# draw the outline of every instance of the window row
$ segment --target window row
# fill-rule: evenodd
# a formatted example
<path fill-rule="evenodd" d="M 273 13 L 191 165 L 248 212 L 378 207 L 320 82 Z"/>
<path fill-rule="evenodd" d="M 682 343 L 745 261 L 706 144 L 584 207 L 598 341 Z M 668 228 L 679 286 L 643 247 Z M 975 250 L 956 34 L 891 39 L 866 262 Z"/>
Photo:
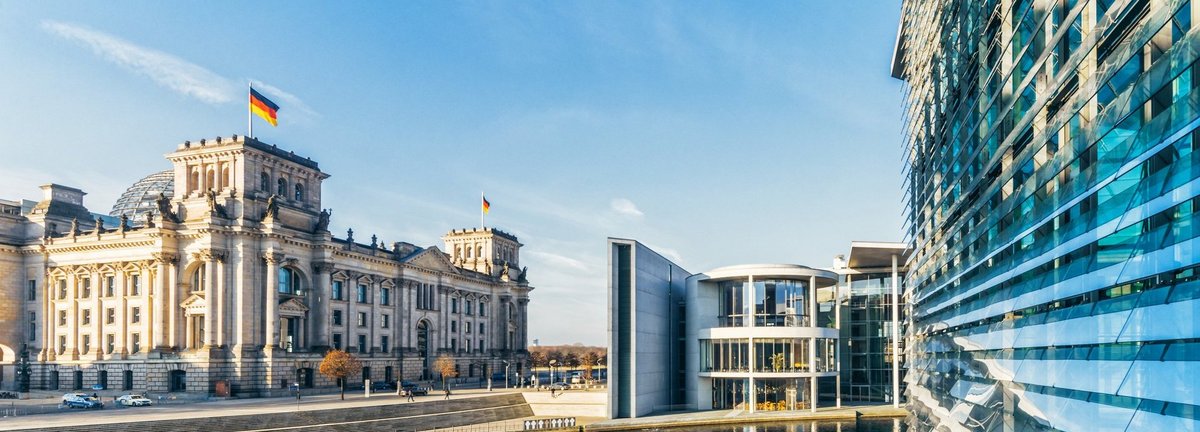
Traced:
<path fill-rule="evenodd" d="M 118 284 L 115 275 L 104 275 L 100 277 L 100 289 L 93 293 L 92 277 L 81 277 L 76 280 L 76 297 L 71 297 L 72 293 L 68 288 L 67 279 L 55 279 L 54 283 L 57 289 L 57 299 L 62 300 L 74 298 L 93 298 L 94 293 L 100 297 L 139 296 L 142 292 L 142 288 L 140 274 L 126 274 L 124 289 Z M 26 300 L 35 301 L 37 297 L 37 285 L 36 280 L 28 280 Z"/>
<path fill-rule="evenodd" d="M 755 338 L 752 345 L 748 339 L 716 339 L 700 341 L 700 371 L 705 372 L 824 372 L 837 370 L 836 359 L 836 347 L 837 339 L 823 338 L 816 338 L 815 363 L 810 365 L 810 338 L 788 338 L 784 339 L 766 338 Z"/>
<path fill-rule="evenodd" d="M 92 309 L 81 309 L 79 312 L 79 325 L 88 325 L 92 324 Z M 127 318 L 129 323 L 140 323 L 141 316 L 140 307 L 131 307 Z M 115 324 L 116 320 L 115 308 L 105 308 L 104 324 Z M 66 326 L 68 322 L 68 311 L 64 310 L 58 310 L 58 326 Z"/>
<path fill-rule="evenodd" d="M 140 333 L 129 333 L 128 354 L 137 354 L 141 352 L 141 342 Z M 116 341 L 117 335 L 111 334 L 105 334 L 104 339 L 103 354 L 112 354 L 116 353 Z M 82 354 L 90 353 L 92 348 L 91 334 L 80 335 L 78 351 Z M 67 352 L 67 346 L 68 336 L 59 334 L 58 338 L 57 355 L 65 355 Z"/>
<path fill-rule="evenodd" d="M 275 182 L 274 194 L 284 198 L 290 198 L 296 201 L 304 201 L 306 198 L 306 189 L 304 182 L 295 182 L 291 188 L 291 193 L 289 196 L 289 187 L 288 180 L 283 177 L 279 177 Z M 270 176 L 267 172 L 261 172 L 259 179 L 259 191 L 270 193 L 272 192 Z"/>

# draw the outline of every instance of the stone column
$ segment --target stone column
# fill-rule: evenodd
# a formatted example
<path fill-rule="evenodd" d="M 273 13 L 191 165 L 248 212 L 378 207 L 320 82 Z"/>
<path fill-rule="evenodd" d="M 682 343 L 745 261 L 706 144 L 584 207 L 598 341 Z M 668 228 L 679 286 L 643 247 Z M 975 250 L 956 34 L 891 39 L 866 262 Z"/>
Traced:
<path fill-rule="evenodd" d="M 104 342 L 103 328 L 105 316 L 104 310 L 101 299 L 105 293 L 104 288 L 105 279 L 99 271 L 99 267 L 93 267 L 90 275 L 90 279 L 93 283 L 92 298 L 90 299 L 92 304 L 92 315 L 93 321 L 92 326 L 89 330 L 92 334 L 91 338 L 92 342 L 91 346 L 89 347 L 92 351 L 88 358 L 90 359 L 99 360 L 103 359 L 104 349 Z"/>
<path fill-rule="evenodd" d="M 67 342 L 66 349 L 63 354 L 69 360 L 78 360 L 78 338 L 80 332 L 78 326 L 79 319 L 78 304 L 78 279 L 73 271 L 67 275 L 67 299 L 68 303 L 67 336 Z"/>
<path fill-rule="evenodd" d="M 166 326 L 165 315 L 165 300 L 168 283 L 167 279 L 169 254 L 153 253 L 154 260 L 153 277 L 147 279 L 146 287 L 147 291 L 146 318 L 150 324 L 147 328 L 147 342 L 151 351 L 161 351 L 165 346 L 165 331 Z"/>
<path fill-rule="evenodd" d="M 309 319 L 305 321 L 310 323 L 308 327 L 309 331 L 309 339 L 314 347 L 327 347 L 330 343 L 329 333 L 330 327 L 328 320 L 332 312 L 330 308 L 331 274 L 334 268 L 332 263 L 321 262 L 313 265 L 314 273 L 313 288 L 308 295 Z"/>
<path fill-rule="evenodd" d="M 816 336 L 809 339 L 809 349 L 810 369 L 813 375 L 810 381 L 810 412 L 816 412 L 817 393 L 816 342 Z M 818 311 L 816 299 L 817 295 L 817 280 L 815 276 L 810 276 L 809 283 L 809 290 L 810 326 L 814 328 L 818 328 Z"/>
<path fill-rule="evenodd" d="M 221 295 L 220 287 L 224 284 L 219 283 L 220 274 L 218 270 L 218 264 L 220 252 L 209 249 L 205 249 L 194 254 L 192 258 L 205 262 L 205 279 L 207 287 L 191 287 L 195 291 L 202 291 L 207 305 L 204 318 L 204 330 L 201 341 L 197 341 L 196 345 L 202 345 L 202 349 L 211 349 L 217 345 L 218 323 L 218 318 Z"/>
<path fill-rule="evenodd" d="M 115 308 L 115 316 L 117 327 L 117 335 L 114 335 L 115 343 L 114 354 L 116 358 L 125 359 L 128 354 L 127 346 L 128 330 L 128 320 L 127 316 L 128 302 L 128 290 L 129 280 L 127 271 L 120 270 L 116 276 L 119 281 L 119 289 L 116 289 L 114 294 L 118 296 Z"/>
<path fill-rule="evenodd" d="M 522 298 L 518 300 L 519 330 L 517 334 L 518 344 L 517 350 L 523 350 L 527 349 L 528 343 L 527 339 L 528 323 L 527 308 L 529 300 L 528 298 Z"/>
<path fill-rule="evenodd" d="M 892 362 L 892 399 L 894 408 L 899 408 L 900 400 L 899 388 L 900 384 L 899 379 L 899 360 L 900 352 L 899 343 L 900 339 L 899 328 L 899 305 L 900 301 L 898 269 L 898 256 L 894 254 L 891 257 L 892 270 L 891 279 L 891 291 L 892 295 L 891 308 L 892 320 L 891 318 L 892 329 L 891 340 Z"/>
<path fill-rule="evenodd" d="M 275 348 L 279 346 L 279 333 L 278 328 L 279 318 L 277 310 L 278 308 L 278 272 L 284 257 L 283 253 L 272 252 L 268 252 L 263 255 L 267 267 L 266 282 L 265 326 L 264 345 L 264 349 L 267 353 L 271 353 Z"/>
<path fill-rule="evenodd" d="M 41 338 L 42 348 L 38 360 L 43 361 L 52 360 L 56 357 L 57 341 L 51 339 L 54 337 L 53 326 L 57 325 L 56 316 L 53 316 L 54 312 L 52 296 L 56 294 L 56 280 L 52 279 L 48 268 L 43 273 L 42 283 L 43 283 L 41 302 L 42 314 Z"/>
<path fill-rule="evenodd" d="M 171 347 L 178 349 L 182 346 L 179 340 L 181 333 L 181 329 L 179 303 L 181 302 L 179 288 L 179 257 L 173 254 L 172 259 L 166 267 L 166 284 L 164 287 L 164 313 L 167 326 L 164 330 L 167 344 Z"/>

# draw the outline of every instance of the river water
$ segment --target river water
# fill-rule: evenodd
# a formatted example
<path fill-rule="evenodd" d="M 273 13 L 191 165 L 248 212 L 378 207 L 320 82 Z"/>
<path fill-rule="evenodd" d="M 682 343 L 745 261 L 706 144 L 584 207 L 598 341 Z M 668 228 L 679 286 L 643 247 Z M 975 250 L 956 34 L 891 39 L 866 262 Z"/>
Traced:
<path fill-rule="evenodd" d="M 908 430 L 904 419 L 900 419 L 846 421 L 818 421 L 738 425 L 726 425 L 656 429 L 645 429 L 645 431 L 678 432 L 904 432 Z"/>

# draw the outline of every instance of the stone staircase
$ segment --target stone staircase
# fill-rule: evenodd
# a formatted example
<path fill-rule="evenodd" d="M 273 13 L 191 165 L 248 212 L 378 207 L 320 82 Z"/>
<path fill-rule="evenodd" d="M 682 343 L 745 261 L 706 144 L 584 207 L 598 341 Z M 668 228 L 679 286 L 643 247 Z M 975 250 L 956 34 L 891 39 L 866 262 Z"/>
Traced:
<path fill-rule="evenodd" d="M 533 412 L 520 393 L 491 396 L 362 407 L 216 417 L 208 417 L 158 421 L 87 425 L 38 429 L 21 429 L 25 431 L 87 432 L 121 432 L 125 431 L 154 432 L 198 431 L 207 432 L 242 432 L 276 430 L 299 431 L 417 431 L 507 420 L 531 416 Z"/>

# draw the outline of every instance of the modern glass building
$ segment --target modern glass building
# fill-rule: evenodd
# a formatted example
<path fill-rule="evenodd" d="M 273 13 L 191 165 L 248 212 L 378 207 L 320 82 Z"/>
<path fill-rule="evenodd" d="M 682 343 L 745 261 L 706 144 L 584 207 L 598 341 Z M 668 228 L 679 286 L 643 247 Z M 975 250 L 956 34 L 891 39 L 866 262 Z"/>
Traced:
<path fill-rule="evenodd" d="M 691 276 L 687 279 L 685 358 L 700 360 L 686 363 L 687 400 L 700 410 L 717 409 L 755 411 L 816 410 L 819 400 L 818 387 L 822 381 L 836 382 L 838 373 L 837 357 L 838 335 L 836 319 L 820 313 L 818 298 L 820 291 L 832 292 L 837 282 L 837 273 L 790 264 L 761 264 L 724 267 Z"/>
<path fill-rule="evenodd" d="M 903 398 L 905 368 L 903 330 L 906 320 L 904 303 L 899 286 L 907 270 L 904 264 L 911 250 L 906 243 L 882 242 L 852 242 L 848 257 L 838 256 L 833 269 L 839 276 L 840 334 L 841 390 L 842 400 L 853 402 L 888 402 L 898 405 Z"/>
<path fill-rule="evenodd" d="M 1200 197 L 1200 92 L 1200 35 L 1193 27 L 1200 5 L 1186 0 L 904 0 L 892 75 L 905 81 L 909 239 L 914 247 L 904 288 L 911 307 L 907 394 L 917 430 L 1199 430 L 1200 406 Z"/>

